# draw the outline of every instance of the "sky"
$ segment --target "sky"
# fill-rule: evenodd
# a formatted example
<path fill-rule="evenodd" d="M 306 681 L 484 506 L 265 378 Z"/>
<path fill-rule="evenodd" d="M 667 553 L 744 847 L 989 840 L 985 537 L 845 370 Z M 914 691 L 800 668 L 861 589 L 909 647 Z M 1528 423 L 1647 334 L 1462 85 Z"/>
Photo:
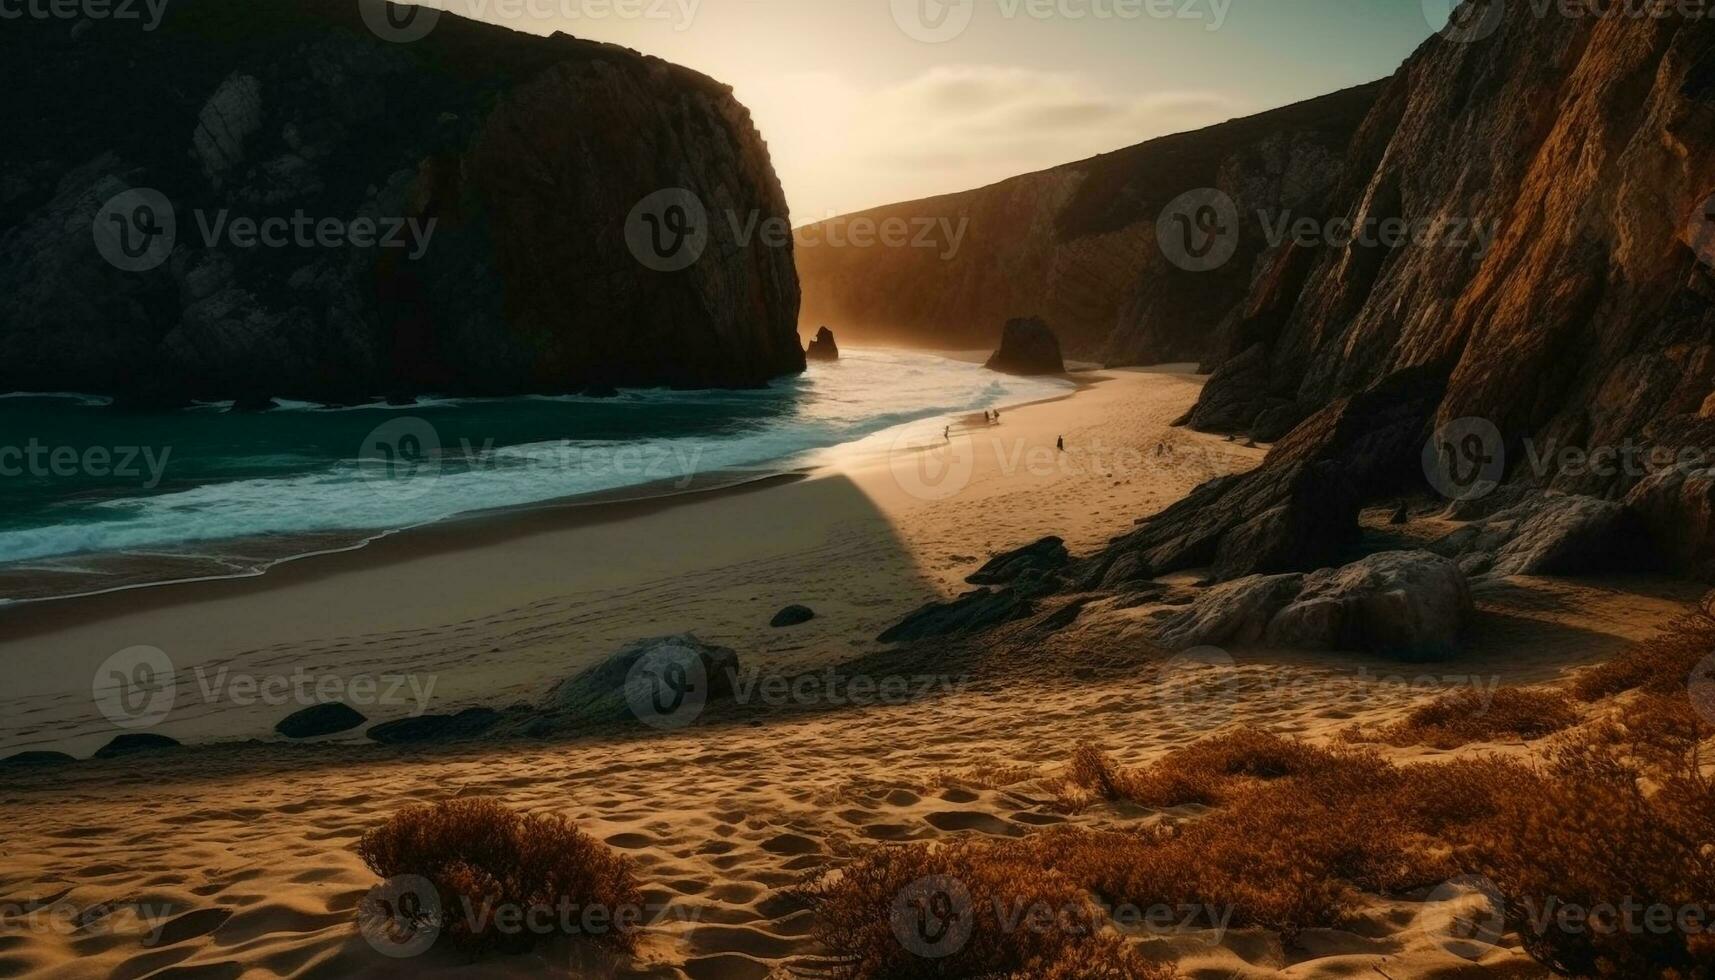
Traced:
<path fill-rule="evenodd" d="M 767 141 L 797 225 L 869 207 L 965 189 L 1328 93 L 1390 75 L 1411 51 L 1446 22 L 1450 0 L 425 0 L 435 6 L 538 34 L 558 31 L 624 45 L 697 69 L 733 86 Z"/>

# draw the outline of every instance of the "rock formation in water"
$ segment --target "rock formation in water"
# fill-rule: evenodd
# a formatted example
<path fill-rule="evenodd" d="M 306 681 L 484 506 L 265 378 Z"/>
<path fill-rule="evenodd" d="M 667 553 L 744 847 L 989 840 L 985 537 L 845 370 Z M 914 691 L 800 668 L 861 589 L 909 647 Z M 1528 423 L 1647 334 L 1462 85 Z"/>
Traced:
<path fill-rule="evenodd" d="M 1218 579 L 1331 565 L 1356 537 L 1359 503 L 1389 492 L 1420 486 L 1439 467 L 1436 433 L 1458 432 L 1448 447 L 1468 470 L 1491 467 L 1496 484 L 1617 499 L 1628 493 L 1667 557 L 1683 570 L 1708 572 L 1715 541 L 1686 546 L 1684 527 L 1706 527 L 1708 470 L 1715 460 L 1715 252 L 1706 247 L 1715 177 L 1715 25 L 1703 17 L 1540 17 L 1530 5 L 1477 0 L 1460 21 L 1483 29 L 1462 38 L 1432 37 L 1392 79 L 1356 138 L 1329 206 L 1350 227 L 1383 229 L 1369 245 L 1292 244 L 1278 251 L 1249 295 L 1226 357 L 1187 421 L 1200 428 L 1282 438 L 1257 472 L 1212 483 L 1119 541 L 1086 571 L 1097 582 L 1211 564 Z M 1653 465 L 1700 453 L 1684 470 L 1650 476 Z"/>
<path fill-rule="evenodd" d="M 834 334 L 828 327 L 822 326 L 805 351 L 807 360 L 837 361 L 840 355 Z"/>
<path fill-rule="evenodd" d="M 990 370 L 1017 375 L 1043 375 L 1063 373 L 1065 369 L 1060 342 L 1054 331 L 1039 317 L 1010 319 L 1004 326 L 999 347 L 985 365 Z"/>
<path fill-rule="evenodd" d="M 132 20 L 16 19 L 0 35 L 5 63 L 32 67 L 13 81 L 0 166 L 0 389 L 99 391 L 146 400 L 306 398 L 341 402 L 426 391 L 487 395 L 578 391 L 593 385 L 755 386 L 805 365 L 796 330 L 799 295 L 790 245 L 741 244 L 729 215 L 784 218 L 788 212 L 764 143 L 729 88 L 699 74 L 616 46 L 529 35 L 440 13 L 425 37 L 400 44 L 384 39 L 408 12 L 367 0 L 175 0 L 152 32 Z"/>
<path fill-rule="evenodd" d="M 1214 336 L 1232 319 L 1268 244 L 1269 227 L 1256 216 L 1320 217 L 1322 198 L 1339 174 L 1346 147 L 1381 87 L 1380 82 L 1189 133 L 1172 135 L 1086 160 L 965 192 L 882 207 L 805 228 L 797 255 L 804 292 L 802 323 L 841 322 L 846 336 L 941 348 L 971 348 L 990 342 L 992 325 L 1031 310 L 1053 323 L 1071 357 L 1117 363 L 1157 363 L 1201 359 Z M 1229 261 L 1212 272 L 1189 271 L 1166 260 L 1158 243 L 1158 227 L 1169 204 L 1186 192 L 1209 187 L 1222 188 L 1245 218 Z M 879 239 L 890 226 L 908 247 L 852 246 L 862 230 Z"/>

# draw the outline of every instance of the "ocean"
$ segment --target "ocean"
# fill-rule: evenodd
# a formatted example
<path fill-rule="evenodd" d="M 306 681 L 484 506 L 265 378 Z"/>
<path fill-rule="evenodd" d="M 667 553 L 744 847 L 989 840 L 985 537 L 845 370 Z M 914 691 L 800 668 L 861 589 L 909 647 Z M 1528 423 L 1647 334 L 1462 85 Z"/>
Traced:
<path fill-rule="evenodd" d="M 822 452 L 908 423 L 1052 397 L 1071 390 L 1068 380 L 1002 376 L 969 362 L 926 352 L 858 348 L 762 390 L 725 392 L 625 391 L 613 399 L 538 396 L 501 399 L 422 398 L 413 405 L 337 407 L 290 403 L 264 413 L 233 413 L 228 405 L 201 405 L 175 412 L 144 414 L 116 411 L 102 398 L 69 393 L 0 395 L 0 600 L 17 600 L 190 577 L 253 574 L 276 562 L 316 551 L 357 546 L 380 535 L 480 512 L 638 489 L 665 492 L 801 469 Z"/>

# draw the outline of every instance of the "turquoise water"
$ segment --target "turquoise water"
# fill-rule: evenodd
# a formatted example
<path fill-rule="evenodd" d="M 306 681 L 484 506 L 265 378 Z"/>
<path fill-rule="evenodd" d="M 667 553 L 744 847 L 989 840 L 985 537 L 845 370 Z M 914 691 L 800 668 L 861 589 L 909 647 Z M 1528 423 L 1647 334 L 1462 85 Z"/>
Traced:
<path fill-rule="evenodd" d="M 0 396 L 0 563 L 68 556 L 190 551 L 199 543 L 333 532 L 383 533 L 491 508 L 510 507 L 647 484 L 682 488 L 717 472 L 786 470 L 814 453 L 905 423 L 1061 394 L 1068 381 L 999 376 L 976 365 L 919 352 L 859 349 L 764 390 L 740 392 L 630 391 L 607 401 L 577 397 L 476 400 L 421 399 L 415 406 L 338 408 L 291 404 L 263 414 L 233 414 L 224 406 L 201 406 L 171 413 L 133 414 L 112 410 L 102 399 L 73 395 Z"/>

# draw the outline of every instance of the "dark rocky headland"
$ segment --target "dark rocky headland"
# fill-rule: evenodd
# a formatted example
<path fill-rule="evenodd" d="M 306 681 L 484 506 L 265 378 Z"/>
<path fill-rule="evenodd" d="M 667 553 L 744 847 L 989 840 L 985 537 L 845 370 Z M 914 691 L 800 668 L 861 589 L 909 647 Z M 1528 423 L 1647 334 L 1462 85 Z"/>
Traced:
<path fill-rule="evenodd" d="M 800 297 L 790 248 L 738 243 L 726 214 L 784 220 L 788 210 L 764 142 L 727 86 L 651 56 L 559 35 L 544 38 L 441 14 L 426 37 L 395 43 L 368 26 L 385 8 L 346 0 L 174 1 L 154 31 L 127 20 L 15 19 L 0 36 L 5 63 L 32 66 L 13 80 L 0 173 L 0 389 L 102 392 L 149 405 L 199 398 L 261 403 L 274 396 L 343 403 L 429 391 L 473 395 L 575 392 L 594 386 L 752 387 L 805 366 L 795 330 Z M 628 220 L 650 194 L 682 187 L 706 208 L 700 259 L 675 272 L 647 266 L 626 247 Z M 92 231 L 102 220 L 132 222 L 143 188 L 170 204 L 175 244 L 151 269 L 126 271 L 103 257 Z M 245 222 L 302 217 L 311 231 L 288 230 L 283 247 L 243 243 Z M 403 247 L 357 241 L 363 218 Z M 316 239 L 324 218 L 353 231 L 330 246 Z M 157 208 L 142 215 L 148 228 L 163 228 Z"/>

